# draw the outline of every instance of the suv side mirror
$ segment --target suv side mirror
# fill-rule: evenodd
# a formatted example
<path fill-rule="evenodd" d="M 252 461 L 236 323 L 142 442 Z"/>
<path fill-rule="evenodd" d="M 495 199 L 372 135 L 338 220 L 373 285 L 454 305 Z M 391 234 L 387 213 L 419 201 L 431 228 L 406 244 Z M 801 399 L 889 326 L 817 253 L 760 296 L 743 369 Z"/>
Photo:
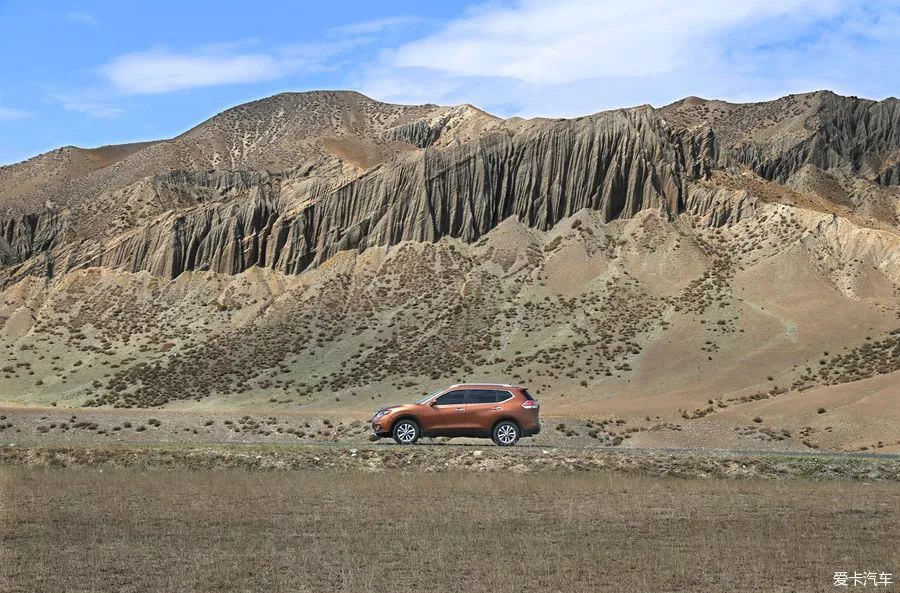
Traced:
<path fill-rule="evenodd" d="M 437 400 L 435 399 L 433 400 L 432 400 L 427 404 L 431 407 L 433 407 L 437 405 Z"/>

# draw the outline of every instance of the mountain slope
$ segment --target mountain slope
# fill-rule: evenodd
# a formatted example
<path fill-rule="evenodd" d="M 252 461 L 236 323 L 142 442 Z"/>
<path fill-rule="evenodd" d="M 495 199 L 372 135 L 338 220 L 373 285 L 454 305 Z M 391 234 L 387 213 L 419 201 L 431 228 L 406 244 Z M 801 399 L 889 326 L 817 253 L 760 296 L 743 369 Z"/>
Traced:
<path fill-rule="evenodd" d="M 0 171 L 0 202 L 6 209 L 0 240 L 0 343 L 10 360 L 0 374 L 0 399 L 79 405 L 146 406 L 263 406 L 331 412 L 363 410 L 386 398 L 404 399 L 454 380 L 524 381 L 540 392 L 551 413 L 618 414 L 643 431 L 669 422 L 695 441 L 719 420 L 738 423 L 759 406 L 801 405 L 800 392 L 836 401 L 827 386 L 842 384 L 842 425 L 829 446 L 852 447 L 869 442 L 857 414 L 899 394 L 889 386 L 875 394 L 863 385 L 900 372 L 900 181 L 891 173 L 898 149 L 897 101 L 874 102 L 822 93 L 792 96 L 762 104 L 737 105 L 691 98 L 657 110 L 645 106 L 569 120 L 501 120 L 469 106 L 389 106 L 350 92 L 284 94 L 230 110 L 172 140 L 116 150 L 103 164 L 65 164 L 75 183 L 43 186 L 35 172 L 27 192 L 69 191 L 41 204 L 20 199 L 30 171 L 43 171 L 45 156 Z M 746 438 L 775 439 L 755 429 Z"/>

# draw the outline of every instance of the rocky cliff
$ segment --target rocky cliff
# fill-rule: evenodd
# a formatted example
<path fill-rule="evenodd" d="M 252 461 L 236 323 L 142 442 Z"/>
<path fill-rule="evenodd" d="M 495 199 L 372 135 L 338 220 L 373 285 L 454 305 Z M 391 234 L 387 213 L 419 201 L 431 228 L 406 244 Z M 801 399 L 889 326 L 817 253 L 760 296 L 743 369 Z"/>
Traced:
<path fill-rule="evenodd" d="M 235 274 L 256 265 L 295 275 L 345 250 L 394 245 L 406 240 L 432 242 L 446 236 L 474 242 L 510 216 L 543 231 L 582 209 L 598 210 L 605 221 L 631 217 L 643 209 L 657 209 L 669 216 L 687 212 L 722 223 L 740 219 L 740 204 L 698 187 L 715 171 L 753 170 L 761 179 L 783 183 L 804 168 L 847 171 L 862 183 L 894 185 L 900 148 L 900 109 L 896 100 L 875 102 L 823 93 L 793 96 L 770 103 L 742 105 L 691 99 L 657 110 L 647 107 L 613 111 L 571 120 L 500 120 L 467 105 L 454 108 L 389 106 L 353 93 L 311 93 L 279 96 L 230 110 L 180 137 L 123 153 L 104 167 L 90 166 L 67 187 L 53 186 L 52 198 L 21 213 L 6 190 L 7 215 L 0 223 L 0 255 L 7 283 L 26 274 L 47 273 L 47 260 L 53 260 L 55 273 L 87 266 L 103 266 L 172 278 L 190 269 Z M 23 165 L 15 165 L 0 174 L 22 192 Z M 351 158 L 354 151 L 381 155 L 377 159 Z"/>

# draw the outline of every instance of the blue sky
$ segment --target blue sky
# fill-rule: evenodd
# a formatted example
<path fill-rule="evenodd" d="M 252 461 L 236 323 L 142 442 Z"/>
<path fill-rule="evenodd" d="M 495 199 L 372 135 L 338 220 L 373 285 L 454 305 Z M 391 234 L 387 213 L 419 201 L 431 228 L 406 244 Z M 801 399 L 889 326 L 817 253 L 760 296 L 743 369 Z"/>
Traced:
<path fill-rule="evenodd" d="M 690 94 L 744 102 L 827 88 L 840 93 L 879 99 L 900 94 L 895 70 L 900 58 L 900 2 L 842 2 L 835 0 L 748 0 L 738 3 L 707 0 L 603 2 L 582 0 L 465 2 L 461 1 L 419 2 L 387 0 L 379 2 L 138 2 L 33 2 L 0 0 L 0 164 L 15 162 L 63 145 L 89 146 L 172 137 L 230 106 L 280 92 L 332 88 L 354 89 L 381 100 L 409 103 L 474 104 L 500 116 L 570 116 L 643 103 L 662 105 Z"/>

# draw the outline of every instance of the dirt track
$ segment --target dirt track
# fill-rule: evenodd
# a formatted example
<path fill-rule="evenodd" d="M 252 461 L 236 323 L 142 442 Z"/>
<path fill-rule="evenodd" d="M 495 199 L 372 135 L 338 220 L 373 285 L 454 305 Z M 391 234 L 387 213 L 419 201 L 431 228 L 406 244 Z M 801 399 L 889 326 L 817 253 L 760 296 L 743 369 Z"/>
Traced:
<path fill-rule="evenodd" d="M 312 414 L 293 411 L 251 410 L 81 409 L 4 405 L 0 402 L 0 445 L 12 443 L 30 446 L 133 444 L 144 445 L 170 444 L 191 445 L 243 444 L 269 445 L 330 444 L 366 445 L 369 441 L 368 413 L 336 415 Z M 751 426 L 722 424 L 717 416 L 674 422 L 655 420 L 641 424 L 609 414 L 591 418 L 543 415 L 541 434 L 520 441 L 520 446 L 571 448 L 692 450 L 709 449 L 802 453 L 831 452 L 900 453 L 900 442 L 886 437 L 874 438 L 865 446 L 846 448 L 827 431 L 819 431 L 809 426 L 796 430 L 776 430 L 748 421 Z M 489 441 L 474 439 L 438 439 L 423 439 L 423 443 L 490 445 Z"/>

